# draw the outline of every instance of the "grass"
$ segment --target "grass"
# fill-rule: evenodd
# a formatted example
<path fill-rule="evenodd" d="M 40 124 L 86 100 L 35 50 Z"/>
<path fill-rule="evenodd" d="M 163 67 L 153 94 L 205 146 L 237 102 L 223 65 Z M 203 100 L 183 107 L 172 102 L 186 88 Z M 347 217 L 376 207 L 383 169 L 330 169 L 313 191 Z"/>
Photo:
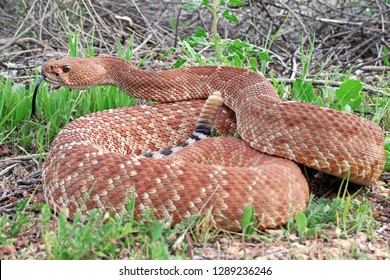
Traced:
<path fill-rule="evenodd" d="M 373 210 L 366 199 L 361 200 L 353 199 L 349 196 L 344 199 L 338 197 L 330 201 L 324 198 L 317 199 L 312 196 L 308 207 L 305 212 L 298 215 L 295 221 L 291 220 L 279 237 L 270 236 L 263 232 L 254 229 L 250 232 L 247 231 L 243 234 L 212 230 L 207 220 L 207 216 L 194 216 L 175 226 L 156 220 L 151 212 L 146 211 L 141 221 L 134 220 L 131 215 L 133 209 L 129 208 L 127 212 L 115 218 L 98 210 L 89 211 L 83 218 L 78 214 L 73 221 L 67 220 L 65 212 L 61 212 L 58 216 L 54 216 L 47 204 L 39 204 L 34 206 L 34 210 L 27 212 L 19 207 L 15 214 L 9 215 L 5 214 L 0 217 L 0 247 L 5 247 L 14 243 L 23 232 L 27 232 L 38 225 L 45 249 L 44 255 L 36 256 L 34 250 L 27 247 L 24 254 L 18 256 L 22 259 L 31 254 L 36 258 L 71 260 L 72 259 L 118 259 L 122 258 L 135 259 L 187 259 L 191 249 L 188 241 L 188 237 L 196 244 L 205 247 L 222 237 L 260 242 L 276 243 L 286 239 L 288 243 L 292 236 L 298 236 L 301 243 L 314 238 L 328 240 L 334 239 L 333 234 L 337 234 L 337 239 L 344 239 L 363 233 L 371 238 L 377 223 L 373 217 Z M 34 211 L 40 215 L 33 215 Z M 359 254 L 364 255 L 359 249 Z"/>
<path fill-rule="evenodd" d="M 128 212 L 116 218 L 104 214 L 97 210 L 89 212 L 83 221 L 79 214 L 71 223 L 64 213 L 54 216 L 46 203 L 30 204 L 31 197 L 25 199 L 15 207 L 15 214 L 3 214 L 0 218 L 0 248 L 12 245 L 26 232 L 37 225 L 45 248 L 44 256 L 37 256 L 35 251 L 27 245 L 26 255 L 21 254 L 18 258 L 26 258 L 29 252 L 36 258 L 59 259 L 115 259 L 119 258 L 142 259 L 187 259 L 193 249 L 187 240 L 191 240 L 205 249 L 210 243 L 221 244 L 221 237 L 272 243 L 283 241 L 289 243 L 295 235 L 302 244 L 315 238 L 330 241 L 336 236 L 338 240 L 347 239 L 361 233 L 373 239 L 378 223 L 374 217 L 374 210 L 363 192 L 359 193 L 364 198 L 357 198 L 357 194 L 347 195 L 347 187 L 341 183 L 339 192 L 334 199 L 311 196 L 307 210 L 303 213 L 298 214 L 295 221 L 291 220 L 279 235 L 272 235 L 257 231 L 254 225 L 253 210 L 249 205 L 245 210 L 242 221 L 244 233 L 233 233 L 211 229 L 208 214 L 201 217 L 193 217 L 175 226 L 156 220 L 150 213 L 146 213 L 142 221 L 135 221 L 131 214 L 134 209 L 130 207 Z M 131 106 L 135 100 L 123 94 L 115 87 L 99 87 L 81 91 L 71 91 L 65 88 L 53 89 L 48 84 L 41 86 L 37 101 L 37 120 L 30 118 L 33 83 L 28 89 L 13 85 L 12 80 L 0 80 L 0 144 L 12 143 L 13 154 L 41 154 L 40 163 L 48 151 L 50 144 L 61 128 L 71 121 L 85 114 L 106 109 Z M 285 97 L 286 92 L 291 93 L 288 97 L 296 100 L 333 108 L 350 113 L 358 113 L 363 117 L 369 118 L 378 124 L 390 118 L 390 102 L 386 96 L 381 97 L 362 91 L 362 83 L 350 77 L 348 73 L 344 75 L 337 73 L 326 74 L 322 72 L 311 75 L 309 69 L 312 59 L 314 44 L 306 52 L 302 43 L 301 56 L 302 74 L 292 85 L 273 82 L 279 95 Z M 200 29 L 187 39 L 180 42 L 180 50 L 185 54 L 172 65 L 177 68 L 186 65 L 227 65 L 265 71 L 265 65 L 272 61 L 268 51 L 241 40 L 221 39 L 217 32 L 210 35 L 204 29 Z M 336 77 L 342 84 L 338 89 L 327 85 L 315 87 L 310 82 L 323 75 L 328 79 Z M 78 34 L 73 34 L 69 31 L 68 41 L 72 55 L 76 56 L 81 45 Z M 343 258 L 368 258 L 358 247 L 354 246 L 348 256 L 341 254 Z M 123 49 L 118 45 L 118 56 L 131 59 L 131 43 Z M 387 159 L 386 170 L 390 170 L 390 136 L 387 134 L 385 144 Z M 215 0 L 213 6 L 209 6 L 209 10 L 213 13 L 215 26 L 219 19 L 218 7 Z M 86 50 L 81 51 L 86 55 L 94 55 L 93 43 L 88 41 Z M 269 49 L 280 30 L 273 35 L 262 44 Z M 235 21 L 234 14 L 230 11 L 220 14 L 227 19 Z M 204 49 L 213 49 L 214 55 L 206 55 Z M 335 258 L 328 253 L 325 258 Z M 188 7 L 192 9 L 199 8 L 199 6 Z M 252 257 L 244 253 L 244 258 Z M 388 85 L 382 83 L 383 89 Z M 216 258 L 223 257 L 217 254 Z"/>
<path fill-rule="evenodd" d="M 0 218 L 0 248 L 15 243 L 19 236 L 34 227 L 38 226 L 45 249 L 44 255 L 37 256 L 32 248 L 27 248 L 24 254 L 19 255 L 20 260 L 29 255 L 37 258 L 67 260 L 84 259 L 118 259 L 122 258 L 135 259 L 186 259 L 188 255 L 188 245 L 186 237 L 189 233 L 197 243 L 205 244 L 216 237 L 217 232 L 210 230 L 207 216 L 194 216 L 173 227 L 169 222 L 157 221 L 150 210 L 145 212 L 141 221 L 133 220 L 134 203 L 128 202 L 129 209 L 117 217 L 113 217 L 98 210 L 92 210 L 84 215 L 77 213 L 73 221 L 68 221 L 65 210 L 55 217 L 48 205 L 44 203 L 35 205 L 33 211 L 24 211 L 18 206 L 15 213 L 11 215 L 3 214 Z"/>
<path fill-rule="evenodd" d="M 71 223 L 67 220 L 65 214 L 61 213 L 58 218 L 58 231 L 53 235 L 52 229 L 45 224 L 50 224 L 51 218 L 51 210 L 46 206 L 43 210 L 41 216 L 42 233 L 48 259 L 117 259 L 124 255 L 128 258 L 133 259 L 165 259 L 176 258 L 181 259 L 185 258 L 185 246 L 178 250 L 173 250 L 171 255 L 169 249 L 170 245 L 167 240 L 167 236 L 175 234 L 175 228 L 169 228 L 149 215 L 144 219 L 148 222 L 146 223 L 137 222 L 130 218 L 127 213 L 115 218 L 105 215 L 99 210 L 95 210 L 91 211 L 81 219 L 80 215 L 76 215 L 75 219 Z"/>
<path fill-rule="evenodd" d="M 290 233 L 293 232 L 297 232 L 301 242 L 313 236 L 328 238 L 328 231 L 332 228 L 339 238 L 345 238 L 355 234 L 358 232 L 362 232 L 372 237 L 374 230 L 378 225 L 378 224 L 373 217 L 373 209 L 371 205 L 369 205 L 368 200 L 364 198 L 363 200 L 355 199 L 350 196 L 343 198 L 338 197 L 330 201 L 324 198 L 316 199 L 312 196 L 306 211 L 298 214 L 295 221 L 291 220 L 287 227 Z"/>

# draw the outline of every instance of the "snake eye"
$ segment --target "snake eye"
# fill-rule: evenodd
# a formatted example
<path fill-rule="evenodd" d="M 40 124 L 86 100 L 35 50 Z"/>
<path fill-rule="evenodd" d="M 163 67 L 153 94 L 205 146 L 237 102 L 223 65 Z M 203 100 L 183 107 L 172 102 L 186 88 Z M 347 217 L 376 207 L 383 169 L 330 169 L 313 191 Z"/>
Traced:
<path fill-rule="evenodd" d="M 63 70 L 65 73 L 70 71 L 71 70 L 71 66 L 69 65 L 64 65 L 63 68 Z"/>

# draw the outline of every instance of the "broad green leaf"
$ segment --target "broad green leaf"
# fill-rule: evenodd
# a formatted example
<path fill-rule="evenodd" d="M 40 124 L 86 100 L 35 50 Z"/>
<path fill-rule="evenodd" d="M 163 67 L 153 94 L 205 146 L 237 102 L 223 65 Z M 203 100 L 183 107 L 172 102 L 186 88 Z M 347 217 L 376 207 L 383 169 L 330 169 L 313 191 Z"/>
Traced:
<path fill-rule="evenodd" d="M 194 10 L 198 9 L 201 5 L 203 3 L 197 2 L 189 2 L 191 3 L 187 3 L 182 6 L 183 9 L 186 10 Z"/>
<path fill-rule="evenodd" d="M 237 7 L 240 6 L 248 4 L 248 2 L 244 2 L 239 0 L 230 0 L 229 3 L 229 5 Z"/>
<path fill-rule="evenodd" d="M 335 94 L 341 107 L 345 107 L 347 104 L 353 110 L 357 109 L 361 103 L 362 99 L 360 95 L 360 92 L 362 88 L 362 85 L 360 81 L 356 80 L 348 80 L 341 85 L 339 89 L 337 89 Z"/>
<path fill-rule="evenodd" d="M 249 60 L 249 65 L 251 66 L 252 70 L 256 70 L 258 67 L 258 62 L 256 58 L 254 57 L 250 57 Z"/>
<path fill-rule="evenodd" d="M 207 37 L 208 35 L 205 29 L 201 28 L 200 28 L 196 30 L 195 30 L 194 34 L 191 36 L 196 37 Z"/>
<path fill-rule="evenodd" d="M 232 46 L 234 46 L 242 48 L 249 48 L 251 45 L 247 43 L 243 42 L 239 39 L 235 39 L 232 44 Z"/>
<path fill-rule="evenodd" d="M 243 67 L 241 57 L 240 59 L 239 55 L 235 55 L 234 58 L 234 67 L 238 67 L 239 68 Z"/>
<path fill-rule="evenodd" d="M 198 37 L 192 36 L 188 38 L 187 41 L 191 47 L 194 47 L 198 45 L 209 45 L 209 44 L 205 38 L 203 37 Z"/>
<path fill-rule="evenodd" d="M 298 78 L 294 83 L 293 88 L 293 92 L 298 99 L 302 101 L 304 101 L 308 103 L 312 103 L 313 102 L 315 98 L 314 93 L 313 86 L 309 83 Z"/>
<path fill-rule="evenodd" d="M 297 213 L 295 218 L 296 220 L 297 229 L 299 233 L 300 236 L 303 236 L 306 230 L 307 224 L 307 219 L 305 214 L 303 213 Z"/>
<path fill-rule="evenodd" d="M 272 60 L 269 56 L 268 53 L 264 52 L 259 52 L 258 55 L 259 59 L 262 61 L 272 62 Z"/>
<path fill-rule="evenodd" d="M 255 212 L 254 207 L 253 205 L 247 205 L 244 210 L 243 212 L 242 219 L 242 227 L 244 231 L 244 234 L 251 234 L 257 226 L 257 221 L 254 215 Z"/>
<path fill-rule="evenodd" d="M 226 19 L 235 23 L 239 23 L 239 20 L 235 14 L 228 9 L 226 9 L 222 14 L 222 16 Z"/>

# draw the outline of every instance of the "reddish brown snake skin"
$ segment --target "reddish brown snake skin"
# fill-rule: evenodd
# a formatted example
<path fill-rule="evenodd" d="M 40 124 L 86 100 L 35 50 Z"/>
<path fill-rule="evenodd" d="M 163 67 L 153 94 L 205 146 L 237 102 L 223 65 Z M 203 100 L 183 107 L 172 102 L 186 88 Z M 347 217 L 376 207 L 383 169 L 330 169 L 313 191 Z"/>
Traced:
<path fill-rule="evenodd" d="M 379 126 L 361 117 L 307 104 L 280 100 L 271 84 L 260 74 L 244 69 L 228 67 L 193 67 L 155 72 L 139 70 L 126 61 L 112 57 L 70 58 L 49 61 L 43 66 L 42 73 L 47 81 L 72 88 L 87 88 L 98 85 L 115 85 L 131 96 L 165 103 L 153 105 L 110 110 L 87 115 L 72 122 L 63 129 L 52 144 L 49 155 L 44 162 L 43 179 L 45 198 L 56 212 L 67 207 L 71 219 L 77 210 L 100 208 L 105 211 L 119 212 L 126 208 L 128 197 L 134 191 L 136 204 L 135 217 L 139 218 L 148 207 L 158 219 L 169 220 L 176 223 L 192 214 L 210 212 L 213 226 L 240 231 L 242 214 L 246 205 L 253 205 L 260 229 L 273 227 L 285 224 L 290 216 L 305 210 L 309 194 L 308 185 L 299 168 L 293 161 L 341 178 L 349 175 L 349 181 L 359 184 L 370 184 L 376 181 L 381 174 L 385 164 L 384 135 Z M 168 149 L 183 142 L 190 136 L 205 99 L 216 91 L 221 91 L 225 106 L 221 107 L 215 126 L 221 135 L 232 135 L 236 129 L 244 141 L 235 138 L 217 137 L 199 141 L 166 158 L 160 159 L 144 158 L 138 155 L 153 151 Z"/>

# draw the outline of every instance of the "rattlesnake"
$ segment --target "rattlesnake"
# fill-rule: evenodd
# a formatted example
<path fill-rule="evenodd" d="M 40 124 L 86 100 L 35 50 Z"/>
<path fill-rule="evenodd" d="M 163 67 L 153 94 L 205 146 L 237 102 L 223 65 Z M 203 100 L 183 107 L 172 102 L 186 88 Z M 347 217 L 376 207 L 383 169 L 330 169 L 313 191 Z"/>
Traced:
<path fill-rule="evenodd" d="M 253 205 L 259 229 L 284 225 L 296 213 L 305 210 L 309 194 L 308 185 L 300 169 L 293 161 L 341 178 L 348 177 L 350 181 L 359 184 L 371 184 L 379 178 L 385 163 L 384 134 L 376 124 L 354 115 L 298 102 L 281 101 L 272 86 L 262 75 L 250 70 L 231 67 L 206 66 L 158 71 L 141 71 L 126 61 L 112 57 L 95 57 L 91 58 L 68 58 L 48 61 L 42 68 L 42 75 L 51 83 L 81 89 L 99 85 L 115 85 L 129 95 L 164 103 L 145 106 L 109 110 L 88 115 L 75 120 L 62 129 L 52 145 L 43 167 L 43 183 L 46 200 L 54 210 L 68 209 L 70 218 L 74 217 L 76 211 L 97 208 L 117 214 L 125 209 L 130 196 L 135 195 L 135 217 L 139 219 L 147 208 L 159 219 L 169 220 L 174 223 L 197 213 L 209 213 L 212 226 L 240 230 L 243 211 L 247 205 Z M 179 145 L 189 137 L 206 98 L 217 90 L 221 92 L 225 106 L 221 107 L 214 125 L 221 135 L 232 135 L 236 130 L 244 141 L 230 137 L 214 137 L 197 142 L 168 157 L 161 159 L 143 158 L 142 154 Z"/>

